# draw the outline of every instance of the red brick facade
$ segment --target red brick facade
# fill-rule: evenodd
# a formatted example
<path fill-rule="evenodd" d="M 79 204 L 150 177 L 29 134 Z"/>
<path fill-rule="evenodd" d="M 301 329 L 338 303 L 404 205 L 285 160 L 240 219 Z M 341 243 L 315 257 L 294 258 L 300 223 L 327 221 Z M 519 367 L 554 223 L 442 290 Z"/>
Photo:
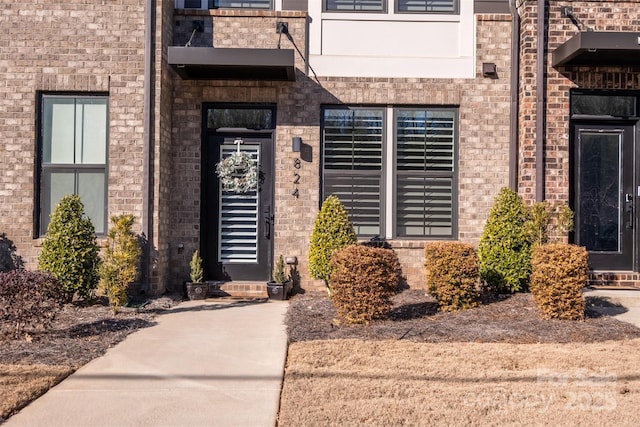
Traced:
<path fill-rule="evenodd" d="M 553 68 L 552 63 L 552 54 L 561 45 L 581 31 L 620 32 L 640 33 L 640 0 L 625 1 L 546 1 L 546 12 L 543 107 L 544 111 L 544 196 L 546 200 L 554 201 L 571 202 L 572 174 L 570 115 L 570 94 L 572 89 L 607 90 L 640 90 L 640 69 L 636 66 L 564 66 Z M 538 11 L 538 1 L 528 0 L 519 3 L 518 11 L 521 21 L 519 108 L 519 191 L 528 201 L 536 201 L 536 154 L 537 138 L 536 123 L 538 119 L 536 112 L 538 75 L 537 71 Z M 593 284 L 638 286 L 638 274 L 630 272 L 597 272 L 593 277 Z M 561 14 L 564 6 L 571 7 L 576 22 Z"/>

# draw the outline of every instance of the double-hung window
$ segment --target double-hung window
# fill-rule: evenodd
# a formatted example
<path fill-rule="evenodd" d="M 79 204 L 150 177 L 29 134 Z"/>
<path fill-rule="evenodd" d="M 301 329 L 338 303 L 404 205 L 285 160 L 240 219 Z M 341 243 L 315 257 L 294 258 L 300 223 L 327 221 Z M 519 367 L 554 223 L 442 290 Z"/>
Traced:
<path fill-rule="evenodd" d="M 38 229 L 39 235 L 45 235 L 49 220 L 49 216 L 63 196 L 73 194 L 80 195 L 85 208 L 85 212 L 94 225 L 97 234 L 104 234 L 106 230 L 107 147 L 108 111 L 108 97 L 100 95 L 63 96 L 44 94 L 40 97 L 39 140 L 39 202 Z"/>
<path fill-rule="evenodd" d="M 322 141 L 323 151 L 323 199 L 331 195 L 337 196 L 345 206 L 359 237 L 382 236 L 388 238 L 415 238 L 422 239 L 455 238 L 457 231 L 456 223 L 457 197 L 457 110 L 452 108 L 421 107 L 417 108 L 358 108 L 328 107 L 323 109 Z"/>

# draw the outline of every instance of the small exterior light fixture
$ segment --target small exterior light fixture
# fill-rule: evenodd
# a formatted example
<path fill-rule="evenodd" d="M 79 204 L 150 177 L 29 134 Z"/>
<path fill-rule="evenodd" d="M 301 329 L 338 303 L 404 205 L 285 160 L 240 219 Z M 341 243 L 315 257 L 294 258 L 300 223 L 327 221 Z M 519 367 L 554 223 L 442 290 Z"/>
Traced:
<path fill-rule="evenodd" d="M 482 66 L 482 73 L 483 77 L 487 77 L 491 78 L 496 79 L 498 78 L 497 71 L 497 67 L 495 63 L 483 63 Z"/>
<path fill-rule="evenodd" d="M 301 137 L 293 137 L 292 140 L 292 151 L 295 152 L 300 152 L 301 150 L 302 141 Z"/>
<path fill-rule="evenodd" d="M 297 257 L 295 256 L 289 256 L 285 257 L 285 263 L 289 265 L 296 265 L 297 263 Z"/>

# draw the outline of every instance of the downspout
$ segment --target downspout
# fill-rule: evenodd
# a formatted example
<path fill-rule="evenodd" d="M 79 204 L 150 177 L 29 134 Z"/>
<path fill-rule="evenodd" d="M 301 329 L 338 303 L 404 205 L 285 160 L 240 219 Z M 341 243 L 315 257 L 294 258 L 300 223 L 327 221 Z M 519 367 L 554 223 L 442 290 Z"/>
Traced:
<path fill-rule="evenodd" d="M 536 202 L 544 201 L 545 197 L 545 167 L 544 160 L 545 137 L 544 133 L 545 129 L 545 107 L 544 103 L 545 95 L 545 41 L 546 37 L 545 20 L 546 11 L 545 0 L 538 0 L 537 9 L 537 31 L 536 76 L 536 150 L 535 156 L 536 160 Z"/>
<path fill-rule="evenodd" d="M 518 162 L 519 144 L 518 140 L 519 136 L 519 68 L 520 28 L 520 17 L 514 0 L 509 0 L 509 5 L 512 18 L 511 51 L 511 73 L 510 126 L 509 167 L 509 187 L 516 192 L 518 191 Z"/>
<path fill-rule="evenodd" d="M 144 78 L 143 121 L 143 163 L 142 167 L 143 175 L 142 194 L 143 200 L 141 224 L 145 243 L 142 249 L 141 272 L 141 291 L 148 293 L 150 285 L 149 280 L 151 264 L 151 246 L 153 242 L 153 216 L 152 177 L 151 152 L 152 141 L 151 128 L 153 119 L 152 98 L 152 81 L 153 57 L 152 52 L 154 33 L 154 0 L 146 0 L 145 11 L 145 33 L 144 56 Z"/>

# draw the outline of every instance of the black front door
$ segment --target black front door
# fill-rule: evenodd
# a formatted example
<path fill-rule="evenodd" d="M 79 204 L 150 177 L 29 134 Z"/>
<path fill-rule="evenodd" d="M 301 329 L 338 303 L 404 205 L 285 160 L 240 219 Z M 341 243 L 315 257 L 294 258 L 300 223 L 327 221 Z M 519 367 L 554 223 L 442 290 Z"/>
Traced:
<path fill-rule="evenodd" d="M 632 270 L 635 239 L 634 230 L 636 226 L 635 213 L 636 187 L 634 173 L 634 149 L 633 126 L 590 123 L 574 123 L 573 128 L 574 158 L 574 198 L 576 243 L 588 249 L 590 268 L 594 270 Z"/>
<path fill-rule="evenodd" d="M 201 220 L 202 232 L 202 252 L 206 278 L 210 280 L 237 280 L 258 281 L 269 280 L 271 271 L 273 227 L 272 217 L 273 207 L 273 153 L 272 134 L 268 132 L 237 131 L 233 133 L 215 133 L 207 135 L 203 148 L 203 183 Z M 250 156 L 257 168 L 257 185 L 249 190 L 224 188 L 216 172 L 216 164 L 238 151 Z"/>

